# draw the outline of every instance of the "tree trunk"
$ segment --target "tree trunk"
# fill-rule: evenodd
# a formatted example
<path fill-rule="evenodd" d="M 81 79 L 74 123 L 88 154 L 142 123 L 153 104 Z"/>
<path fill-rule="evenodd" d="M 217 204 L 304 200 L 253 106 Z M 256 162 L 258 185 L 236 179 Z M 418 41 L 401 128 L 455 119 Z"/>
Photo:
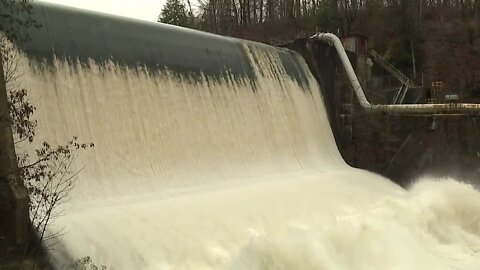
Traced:
<path fill-rule="evenodd" d="M 254 24 L 258 23 L 257 10 L 257 2 L 256 0 L 252 0 L 253 16 L 253 24 Z"/>
<path fill-rule="evenodd" d="M 190 0 L 187 0 L 187 2 L 189 9 L 189 21 L 191 28 L 194 24 L 194 17 L 192 9 L 191 2 Z"/>
<path fill-rule="evenodd" d="M 259 22 L 262 23 L 263 23 L 263 7 L 264 3 L 263 0 L 260 0 L 259 7 Z"/>
<path fill-rule="evenodd" d="M 251 19 L 252 15 L 251 14 L 251 4 L 250 0 L 246 0 L 246 20 L 247 26 L 250 26 L 251 24 Z"/>
<path fill-rule="evenodd" d="M 474 26 L 473 33 L 477 40 L 478 39 L 480 38 L 480 0 L 475 0 L 474 5 Z"/>
<path fill-rule="evenodd" d="M 7 92 L 4 75 L 2 55 L 0 50 L 0 202 L 0 237 L 6 240 L 8 245 L 12 247 L 18 247 L 26 242 L 29 221 L 28 206 L 28 194 L 23 183 L 18 176 L 18 169 L 13 136 L 9 118 L 9 110 L 8 105 Z"/>
<path fill-rule="evenodd" d="M 239 19 L 237 6 L 235 0 L 232 0 L 232 5 L 235 21 L 235 26 L 238 26 L 239 22 Z"/>

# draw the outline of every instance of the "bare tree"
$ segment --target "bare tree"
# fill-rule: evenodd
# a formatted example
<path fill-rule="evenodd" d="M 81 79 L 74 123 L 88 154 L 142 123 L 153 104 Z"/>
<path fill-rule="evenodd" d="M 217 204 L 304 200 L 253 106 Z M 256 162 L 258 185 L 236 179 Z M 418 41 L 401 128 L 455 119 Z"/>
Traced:
<path fill-rule="evenodd" d="M 28 191 L 29 199 L 30 225 L 27 233 L 33 242 L 34 234 L 39 239 L 40 243 L 51 243 L 61 232 L 46 235 L 47 229 L 52 220 L 60 214 L 57 210 L 58 206 L 67 200 L 70 192 L 73 187 L 79 171 L 72 168 L 72 164 L 79 150 L 95 147 L 92 143 L 87 144 L 78 142 L 78 138 L 74 137 L 63 145 L 54 147 L 45 141 L 32 155 L 26 151 L 22 152 L 17 146 L 17 167 L 11 171 L 7 172 L 8 175 L 14 175 L 19 176 Z M 12 37 L 6 36 L 0 36 L 0 53 L 2 62 L 4 83 L 7 94 L 7 101 L 8 115 L 0 120 L 0 126 L 10 126 L 13 133 L 14 145 L 27 144 L 33 144 L 36 133 L 37 121 L 32 118 L 36 109 L 28 100 L 28 90 L 22 87 L 22 75 L 19 64 L 21 56 L 15 48 L 11 39 L 20 37 L 16 35 Z M 32 241 L 27 241 L 24 251 L 25 255 L 31 250 Z M 7 29 L 15 29 L 12 25 Z M 51 244 L 46 248 L 52 248 Z"/>

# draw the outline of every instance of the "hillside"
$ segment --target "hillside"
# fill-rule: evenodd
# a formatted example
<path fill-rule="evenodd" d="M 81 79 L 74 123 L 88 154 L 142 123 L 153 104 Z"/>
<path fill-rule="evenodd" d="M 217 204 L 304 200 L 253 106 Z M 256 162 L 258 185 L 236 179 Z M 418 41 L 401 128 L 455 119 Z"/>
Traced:
<path fill-rule="evenodd" d="M 369 47 L 374 48 L 392 63 L 420 85 L 430 86 L 433 81 L 443 80 L 447 92 L 454 92 L 467 99 L 480 91 L 480 0 L 452 0 L 448 1 L 434 0 L 391 0 L 387 1 L 373 0 L 368 1 L 324 0 L 215 0 L 199 1 L 199 10 L 195 13 L 189 0 L 184 4 L 179 0 L 169 0 L 158 20 L 220 34 L 253 40 L 274 45 L 280 43 L 309 36 L 317 32 L 332 32 L 343 37 L 355 34 L 361 34 L 369 37 Z"/>

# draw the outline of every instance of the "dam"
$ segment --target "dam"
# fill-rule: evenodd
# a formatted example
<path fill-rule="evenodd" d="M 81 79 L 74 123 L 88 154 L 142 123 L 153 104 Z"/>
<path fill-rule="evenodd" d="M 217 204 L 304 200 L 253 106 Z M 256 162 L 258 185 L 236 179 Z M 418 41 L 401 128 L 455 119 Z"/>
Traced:
<path fill-rule="evenodd" d="M 480 193 L 473 186 L 451 179 L 423 178 L 407 190 L 379 175 L 347 166 L 338 150 L 325 108 L 325 102 L 318 83 L 300 54 L 287 49 L 160 24 L 143 22 L 37 2 L 34 6 L 36 19 L 43 26 L 30 32 L 31 40 L 16 45 L 21 54 L 22 86 L 30 90 L 30 98 L 36 109 L 34 116 L 39 123 L 33 144 L 18 145 L 17 150 L 33 151 L 45 141 L 54 145 L 63 143 L 76 135 L 81 141 L 95 143 L 95 148 L 78 154 L 72 167 L 78 178 L 68 200 L 60 206 L 60 214 L 48 228 L 48 233 L 63 232 L 52 252 L 52 263 L 59 269 L 67 269 L 72 260 L 87 256 L 110 269 L 414 269 L 480 269 Z"/>

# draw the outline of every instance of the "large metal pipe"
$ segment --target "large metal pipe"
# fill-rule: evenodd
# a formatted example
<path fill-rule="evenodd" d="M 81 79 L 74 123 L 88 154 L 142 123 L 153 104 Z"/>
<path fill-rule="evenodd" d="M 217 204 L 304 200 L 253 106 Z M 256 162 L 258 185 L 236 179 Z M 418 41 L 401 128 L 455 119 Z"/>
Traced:
<path fill-rule="evenodd" d="M 459 114 L 480 114 L 480 104 L 466 103 L 454 103 L 432 104 L 403 104 L 399 105 L 397 104 L 393 105 L 389 104 L 372 104 L 368 101 L 348 57 L 341 41 L 337 36 L 331 33 L 318 33 L 309 38 L 312 39 L 330 42 L 334 46 L 343 65 L 352 88 L 361 106 L 368 111 L 376 111 L 393 113 L 412 114 L 448 114 L 452 113 Z"/>

